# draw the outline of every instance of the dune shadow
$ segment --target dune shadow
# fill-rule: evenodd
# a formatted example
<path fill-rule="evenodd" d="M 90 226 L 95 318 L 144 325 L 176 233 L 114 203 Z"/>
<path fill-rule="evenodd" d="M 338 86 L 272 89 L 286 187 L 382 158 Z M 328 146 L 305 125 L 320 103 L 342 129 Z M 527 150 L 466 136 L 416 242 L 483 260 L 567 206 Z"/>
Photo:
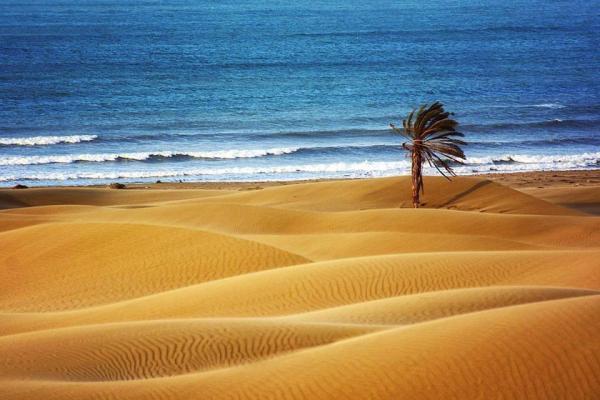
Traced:
<path fill-rule="evenodd" d="M 10 209 L 19 208 L 29 207 L 30 205 L 19 199 L 15 196 L 6 192 L 2 192 L 0 195 L 0 210 L 6 210 Z"/>
<path fill-rule="evenodd" d="M 135 209 L 148 208 L 152 208 L 156 206 L 152 205 L 115 205 L 110 207 L 113 207 L 111 208 L 128 209 Z"/>
<path fill-rule="evenodd" d="M 475 192 L 485 186 L 492 183 L 491 181 L 487 180 L 485 180 L 477 183 L 470 188 L 460 193 L 459 193 L 444 203 L 439 206 L 440 208 L 445 207 L 446 207 L 467 196 Z"/>

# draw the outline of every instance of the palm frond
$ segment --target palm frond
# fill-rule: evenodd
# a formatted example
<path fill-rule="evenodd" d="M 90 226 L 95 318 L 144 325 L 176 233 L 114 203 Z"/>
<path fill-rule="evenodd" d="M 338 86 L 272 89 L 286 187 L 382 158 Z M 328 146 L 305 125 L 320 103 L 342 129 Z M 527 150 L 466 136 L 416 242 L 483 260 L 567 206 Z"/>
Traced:
<path fill-rule="evenodd" d="M 395 126 L 394 124 L 390 123 L 390 126 L 393 131 L 405 137 L 410 139 L 411 137 L 406 130 L 406 129 L 403 130 Z"/>
<path fill-rule="evenodd" d="M 443 109 L 442 112 L 441 112 L 435 116 L 429 121 L 429 125 L 431 125 L 439 121 L 449 117 L 452 114 L 448 112 L 443 112 Z"/>
<path fill-rule="evenodd" d="M 443 107 L 441 103 L 435 102 L 430 106 L 425 108 L 423 112 L 419 115 L 415 124 L 415 131 L 422 131 L 425 127 L 428 122 L 434 117 L 442 112 L 443 112 Z"/>
<path fill-rule="evenodd" d="M 425 131 L 421 133 L 424 137 L 432 133 L 434 133 L 441 130 L 455 130 L 455 129 L 458 124 L 456 121 L 451 119 L 445 118 L 434 123 L 427 127 Z"/>
<path fill-rule="evenodd" d="M 444 156 L 450 156 L 458 158 L 465 159 L 465 155 L 462 149 L 458 145 L 450 143 L 430 142 L 422 146 L 434 152 Z"/>
<path fill-rule="evenodd" d="M 460 137 L 464 137 L 464 134 L 460 132 L 452 130 L 444 130 L 436 132 L 435 132 L 428 135 L 427 136 L 424 140 L 428 141 L 433 140 L 435 140 L 445 138 L 450 138 L 454 136 Z M 453 139 L 451 140 L 459 140 L 457 139 L 451 138 Z"/>
<path fill-rule="evenodd" d="M 412 110 L 403 122 L 403 131 L 391 124 L 393 131 L 409 139 L 402 147 L 411 152 L 417 151 L 421 152 L 422 160 L 433 166 L 443 175 L 447 177 L 443 172 L 454 175 L 452 167 L 449 162 L 461 163 L 466 157 L 461 147 L 468 143 L 460 139 L 465 135 L 457 130 L 458 122 L 450 118 L 452 114 L 445 111 L 442 103 L 436 101 L 430 105 L 426 104 Z"/>

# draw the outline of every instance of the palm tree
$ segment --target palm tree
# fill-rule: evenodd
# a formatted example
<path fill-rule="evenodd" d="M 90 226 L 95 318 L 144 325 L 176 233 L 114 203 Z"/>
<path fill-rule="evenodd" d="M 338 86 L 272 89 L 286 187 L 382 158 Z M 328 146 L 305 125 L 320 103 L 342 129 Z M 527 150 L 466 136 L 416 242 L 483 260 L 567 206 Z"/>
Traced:
<path fill-rule="evenodd" d="M 420 193 L 424 193 L 422 170 L 423 162 L 427 161 L 429 165 L 435 167 L 446 179 L 450 180 L 450 176 L 456 175 L 449 163 L 454 162 L 462 164 L 460 159 L 465 160 L 465 155 L 460 146 L 467 143 L 456 138 L 465 136 L 456 130 L 458 123 L 449 117 L 451 113 L 445 111 L 442 103 L 436 102 L 428 106 L 427 104 L 423 105 L 417 110 L 413 110 L 403 122 L 403 129 L 398 128 L 393 124 L 389 124 L 393 131 L 405 137 L 409 140 L 402 144 L 402 148 L 410 152 L 412 161 L 412 192 L 413 206 L 418 209 Z"/>

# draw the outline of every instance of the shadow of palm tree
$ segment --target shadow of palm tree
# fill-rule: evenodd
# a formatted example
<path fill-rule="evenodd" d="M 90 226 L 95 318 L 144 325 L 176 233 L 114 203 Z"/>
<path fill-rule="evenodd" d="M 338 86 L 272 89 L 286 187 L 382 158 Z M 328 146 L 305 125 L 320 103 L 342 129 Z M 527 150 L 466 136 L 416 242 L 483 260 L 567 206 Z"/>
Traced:
<path fill-rule="evenodd" d="M 457 201 L 474 192 L 491 183 L 491 181 L 487 180 L 486 181 L 482 181 L 477 183 L 470 188 L 456 195 L 443 204 L 440 205 L 440 208 L 446 207 Z"/>

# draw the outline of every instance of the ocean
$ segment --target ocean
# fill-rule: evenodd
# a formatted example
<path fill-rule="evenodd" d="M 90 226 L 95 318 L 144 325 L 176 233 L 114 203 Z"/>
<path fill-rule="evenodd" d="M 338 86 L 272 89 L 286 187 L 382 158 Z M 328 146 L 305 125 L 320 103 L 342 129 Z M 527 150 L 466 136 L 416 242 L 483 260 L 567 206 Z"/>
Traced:
<path fill-rule="evenodd" d="M 467 163 L 456 167 L 457 174 L 600 168 L 600 80 L 600 12 L 595 1 L 476 1 L 458 0 L 442 2 L 400 1 L 177 1 L 1 0 L 0 5 L 0 185 L 83 185 L 113 182 L 290 180 L 343 177 L 374 177 L 409 173 L 409 160 L 401 149 L 402 138 L 390 133 L 389 122 L 398 124 L 412 107 L 438 100 L 454 113 L 466 138 Z"/>

